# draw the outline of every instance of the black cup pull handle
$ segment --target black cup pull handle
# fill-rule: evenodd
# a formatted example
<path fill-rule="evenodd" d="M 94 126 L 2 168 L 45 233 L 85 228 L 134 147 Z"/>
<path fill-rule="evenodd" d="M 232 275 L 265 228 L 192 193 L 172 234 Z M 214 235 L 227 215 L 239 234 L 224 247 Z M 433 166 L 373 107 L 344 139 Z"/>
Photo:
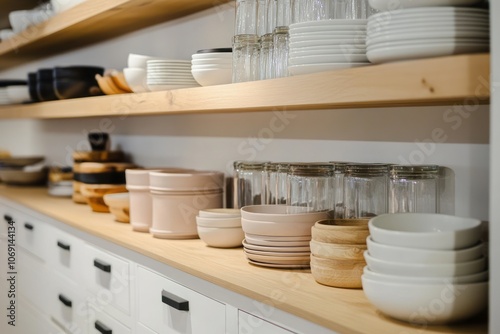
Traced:
<path fill-rule="evenodd" d="M 105 334 L 112 334 L 112 330 L 105 325 L 101 322 L 97 320 L 96 322 L 95 320 L 95 329 L 97 329 L 100 333 Z"/>
<path fill-rule="evenodd" d="M 70 251 L 70 245 L 65 243 L 61 241 L 57 241 L 57 246 L 64 250 L 69 251 Z"/>
<path fill-rule="evenodd" d="M 25 223 L 24 226 L 27 230 L 31 230 L 30 231 L 34 229 L 34 226 L 30 223 Z"/>
<path fill-rule="evenodd" d="M 62 294 L 58 294 L 60 295 L 58 297 L 61 302 L 66 306 L 70 308 L 72 307 L 72 301 L 66 297 Z"/>
<path fill-rule="evenodd" d="M 103 271 L 109 273 L 111 272 L 111 265 L 105 262 L 98 259 L 94 259 L 94 266 Z"/>
<path fill-rule="evenodd" d="M 4 219 L 6 222 L 10 222 L 14 220 L 13 219 L 12 216 L 11 216 L 7 214 L 4 215 Z"/>
<path fill-rule="evenodd" d="M 188 301 L 177 296 L 164 290 L 162 290 L 162 302 L 166 304 L 175 309 L 182 311 L 189 311 L 189 301 Z"/>

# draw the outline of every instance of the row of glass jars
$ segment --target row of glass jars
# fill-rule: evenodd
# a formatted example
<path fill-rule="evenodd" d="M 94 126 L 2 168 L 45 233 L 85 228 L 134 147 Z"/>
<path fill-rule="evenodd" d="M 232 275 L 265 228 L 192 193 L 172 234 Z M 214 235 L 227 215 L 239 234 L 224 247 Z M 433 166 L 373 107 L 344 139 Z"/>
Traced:
<path fill-rule="evenodd" d="M 440 186 L 440 167 L 436 165 L 401 165 L 377 163 L 355 163 L 343 162 L 309 163 L 267 162 L 235 161 L 234 166 L 234 207 L 240 208 L 246 205 L 263 204 L 287 204 L 290 212 L 305 211 L 329 211 L 333 218 L 365 218 L 389 212 L 419 212 L 434 213 L 439 212 Z"/>

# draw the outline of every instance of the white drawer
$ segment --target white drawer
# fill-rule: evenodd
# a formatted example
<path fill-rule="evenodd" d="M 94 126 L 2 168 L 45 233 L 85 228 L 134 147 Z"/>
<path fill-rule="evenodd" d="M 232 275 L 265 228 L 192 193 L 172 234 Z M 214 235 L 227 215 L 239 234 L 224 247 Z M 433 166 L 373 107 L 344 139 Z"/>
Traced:
<path fill-rule="evenodd" d="M 47 313 L 47 303 L 50 298 L 51 279 L 51 275 L 44 264 L 40 259 L 35 257 L 30 253 L 25 250 L 18 248 L 17 251 L 16 261 L 17 267 L 17 293 L 22 296 L 37 308 L 43 312 Z"/>
<path fill-rule="evenodd" d="M 46 259 L 47 243 L 47 239 L 50 234 L 51 227 L 45 223 L 23 213 L 17 212 L 13 214 L 13 218 L 16 223 L 16 228 L 17 244 L 30 252 L 34 255 L 44 260 Z"/>
<path fill-rule="evenodd" d="M 17 315 L 18 321 L 16 321 L 16 332 L 12 332 L 8 331 L 1 333 L 7 333 L 32 334 L 36 334 L 40 333 L 47 334 L 64 334 L 64 331 L 53 322 L 52 322 L 48 316 L 42 313 L 37 309 L 33 307 L 27 302 L 20 298 L 19 303 L 18 313 Z"/>
<path fill-rule="evenodd" d="M 157 334 L 157 333 L 151 330 L 140 323 L 137 323 L 136 326 L 136 334 Z"/>
<path fill-rule="evenodd" d="M 130 315 L 130 291 L 131 287 L 130 278 L 130 262 L 91 245 L 85 245 L 85 258 L 83 265 L 85 284 L 89 290 L 97 299 L 96 304 L 105 309 L 110 306 L 114 307 L 125 314 Z"/>
<path fill-rule="evenodd" d="M 170 280 L 156 273 L 144 268 L 139 267 L 137 272 L 138 300 L 138 321 L 155 332 L 161 333 L 218 334 L 225 333 L 225 305 Z"/>
<path fill-rule="evenodd" d="M 241 334 L 294 334 L 294 333 L 279 326 L 257 317 L 248 313 L 238 310 L 238 326 L 239 328 L 238 333 Z"/>
<path fill-rule="evenodd" d="M 82 275 L 83 271 L 82 266 L 84 262 L 85 244 L 82 240 L 56 228 L 52 228 L 51 232 L 47 238 L 47 244 L 46 261 L 53 269 L 65 275 L 78 283 L 82 283 Z"/>
<path fill-rule="evenodd" d="M 8 223 L 12 209 L 4 204 L 0 204 L 0 238 L 5 238 L 7 235 L 7 229 Z"/>
<path fill-rule="evenodd" d="M 94 305 L 89 305 L 89 309 L 88 334 L 130 334 L 131 330 L 117 320 L 108 315 L 101 311 Z"/>
<path fill-rule="evenodd" d="M 66 277 L 55 272 L 51 272 L 51 282 L 50 293 L 45 307 L 55 322 L 68 331 L 72 333 L 87 333 L 87 326 L 86 322 L 88 315 L 87 304 L 85 292 L 82 287 Z"/>

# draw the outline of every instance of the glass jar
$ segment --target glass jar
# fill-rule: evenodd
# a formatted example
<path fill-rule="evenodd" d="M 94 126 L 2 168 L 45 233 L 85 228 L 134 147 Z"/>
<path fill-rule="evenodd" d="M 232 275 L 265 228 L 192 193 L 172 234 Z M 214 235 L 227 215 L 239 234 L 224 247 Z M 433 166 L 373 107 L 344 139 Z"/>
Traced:
<path fill-rule="evenodd" d="M 424 213 L 439 213 L 439 166 L 435 165 L 394 165 L 390 167 L 389 194 L 389 213 L 396 213 L 413 212 Z"/>
<path fill-rule="evenodd" d="M 332 161 L 330 163 L 335 166 L 334 173 L 334 183 L 333 188 L 334 192 L 333 196 L 334 200 L 334 206 L 333 219 L 340 219 L 344 218 L 345 207 L 344 202 L 344 179 L 346 170 L 346 166 L 350 163 L 346 162 L 342 162 Z"/>
<path fill-rule="evenodd" d="M 264 167 L 267 162 L 241 161 L 237 161 L 233 163 L 234 172 L 233 179 L 234 192 L 233 205 L 234 208 L 240 208 L 249 205 L 257 205 L 263 203 L 262 198 L 263 194 L 262 181 L 262 175 Z"/>
<path fill-rule="evenodd" d="M 273 56 L 273 34 L 266 34 L 260 38 L 260 51 L 259 60 L 260 64 L 259 73 L 259 77 L 261 80 L 270 79 L 274 77 Z"/>
<path fill-rule="evenodd" d="M 334 165 L 327 163 L 293 163 L 289 165 L 288 179 L 288 187 L 287 204 L 289 207 L 289 213 L 309 211 L 331 211 L 334 207 L 333 191 L 334 177 Z"/>
<path fill-rule="evenodd" d="M 259 76 L 259 49 L 260 45 L 257 35 L 238 35 L 233 37 L 233 83 L 244 82 L 258 80 Z"/>
<path fill-rule="evenodd" d="M 344 203 L 345 207 L 344 214 L 344 218 L 348 219 L 361 218 L 368 218 L 388 212 L 388 180 L 389 164 L 377 164 L 363 163 L 361 164 L 348 164 L 345 166 L 344 187 Z"/>
<path fill-rule="evenodd" d="M 287 196 L 287 177 L 290 163 L 274 162 L 270 162 L 264 164 L 262 179 L 263 177 L 263 204 L 286 204 Z"/>

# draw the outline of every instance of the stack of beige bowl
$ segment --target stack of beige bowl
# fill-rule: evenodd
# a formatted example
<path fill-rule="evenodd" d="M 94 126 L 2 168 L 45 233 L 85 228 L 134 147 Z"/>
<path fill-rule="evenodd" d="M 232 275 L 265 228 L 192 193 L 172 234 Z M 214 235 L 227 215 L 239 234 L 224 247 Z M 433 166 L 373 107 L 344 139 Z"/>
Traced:
<path fill-rule="evenodd" d="M 365 254 L 367 265 L 362 278 L 365 295 L 372 304 L 385 314 L 397 319 L 419 325 L 440 324 L 464 320 L 480 313 L 487 308 L 488 292 L 488 275 L 484 253 L 484 244 L 480 241 L 481 231 L 481 221 L 474 219 L 439 214 L 406 213 L 402 214 L 387 214 L 378 216 L 369 221 L 370 237 L 368 241 L 368 250 Z"/>
<path fill-rule="evenodd" d="M 244 234 L 241 225 L 241 215 L 239 209 L 213 208 L 215 209 L 210 209 L 200 210 L 196 217 L 197 229 L 199 237 L 203 241 L 209 246 L 219 248 L 230 248 L 241 247 Z"/>
<path fill-rule="evenodd" d="M 351 220 L 323 220 L 316 222 L 312 229 L 312 239 L 310 243 L 311 249 L 311 272 L 314 278 L 318 283 L 334 287 L 349 288 L 361 288 L 361 276 L 366 263 L 363 256 L 364 251 L 367 249 L 366 243 L 366 239 L 369 233 L 368 228 L 368 220 L 362 219 L 359 220 L 353 219 Z"/>
<path fill-rule="evenodd" d="M 284 205 L 252 205 L 241 208 L 241 222 L 245 235 L 245 239 L 243 243 L 245 255 L 251 264 L 267 267 L 282 268 L 303 268 L 309 266 L 310 258 L 310 253 L 309 242 L 311 239 L 311 228 L 315 222 L 326 218 L 327 212 L 310 212 L 288 213 L 291 208 Z M 297 212 L 298 208 L 293 206 L 293 211 Z"/>

